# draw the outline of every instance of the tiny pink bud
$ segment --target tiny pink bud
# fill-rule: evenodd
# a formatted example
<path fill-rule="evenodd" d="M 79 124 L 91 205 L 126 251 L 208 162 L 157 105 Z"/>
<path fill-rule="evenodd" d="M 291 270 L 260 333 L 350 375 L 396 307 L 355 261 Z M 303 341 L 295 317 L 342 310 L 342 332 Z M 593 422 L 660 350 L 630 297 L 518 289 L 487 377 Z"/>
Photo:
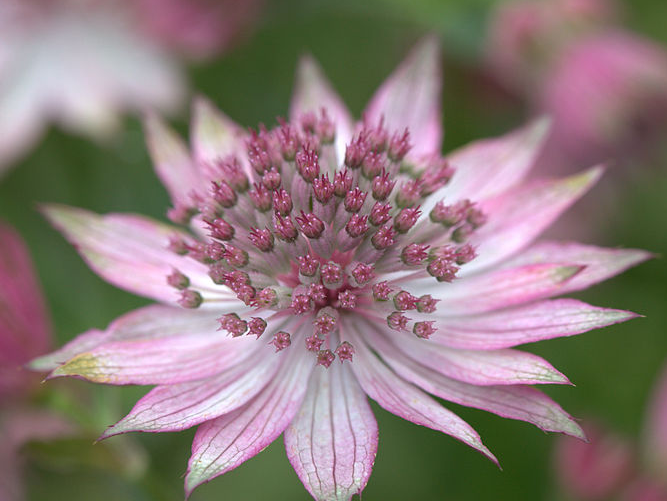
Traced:
<path fill-rule="evenodd" d="M 345 290 L 338 294 L 338 300 L 342 308 L 348 309 L 352 309 L 356 308 L 357 301 L 357 297 L 354 293 L 349 290 Z"/>
<path fill-rule="evenodd" d="M 254 335 L 258 338 L 263 334 L 267 326 L 267 322 L 263 318 L 257 317 L 251 317 L 248 322 L 248 328 L 249 330 L 248 335 Z"/>
<path fill-rule="evenodd" d="M 205 246 L 205 253 L 207 258 L 214 262 L 222 260 L 225 256 L 225 247 L 218 242 L 213 242 Z"/>
<path fill-rule="evenodd" d="M 408 207 L 413 205 L 419 201 L 421 197 L 421 186 L 419 180 L 410 180 L 402 184 L 396 198 L 396 202 L 399 207 Z"/>
<path fill-rule="evenodd" d="M 274 237 L 271 231 L 267 228 L 261 229 L 255 228 L 251 228 L 251 230 L 248 237 L 255 247 L 257 247 L 260 251 L 265 252 L 271 252 L 274 247 Z"/>
<path fill-rule="evenodd" d="M 361 164 L 369 150 L 370 146 L 366 140 L 366 134 L 362 132 L 346 146 L 345 159 L 345 166 L 351 169 L 356 169 L 361 166 Z"/>
<path fill-rule="evenodd" d="M 336 348 L 335 352 L 338 356 L 341 362 L 348 360 L 352 361 L 353 356 L 355 351 L 352 345 L 348 341 L 344 341 Z"/>
<path fill-rule="evenodd" d="M 308 293 L 315 303 L 320 306 L 326 303 L 327 299 L 327 291 L 325 287 L 321 284 L 311 284 L 308 289 Z"/>
<path fill-rule="evenodd" d="M 420 338 L 427 339 L 437 330 L 433 327 L 434 321 L 422 321 L 420 322 L 416 322 L 413 327 L 413 333 Z"/>
<path fill-rule="evenodd" d="M 238 337 L 244 334 L 247 330 L 247 322 L 241 319 L 240 319 L 238 315 L 234 313 L 230 313 L 222 316 L 217 320 L 220 322 L 220 326 L 219 330 L 225 330 L 229 332 L 233 337 Z"/>
<path fill-rule="evenodd" d="M 366 179 L 373 179 L 385 170 L 385 159 L 381 152 L 371 151 L 365 157 L 362 163 L 362 173 Z"/>
<path fill-rule="evenodd" d="M 320 350 L 317 355 L 317 364 L 326 367 L 324 368 L 329 368 L 335 359 L 334 353 L 330 350 L 326 349 L 327 350 Z"/>
<path fill-rule="evenodd" d="M 374 247 L 379 250 L 382 250 L 387 248 L 394 244 L 395 231 L 391 225 L 386 225 L 379 228 L 376 232 L 371 238 L 371 242 Z"/>
<path fill-rule="evenodd" d="M 256 299 L 256 303 L 260 306 L 267 307 L 271 307 L 275 306 L 278 302 L 278 298 L 277 293 L 273 288 L 268 287 L 263 289 L 257 294 Z"/>
<path fill-rule="evenodd" d="M 277 332 L 271 342 L 275 347 L 277 352 L 283 350 L 291 345 L 291 338 L 289 333 L 282 331 Z"/>
<path fill-rule="evenodd" d="M 225 245 L 224 258 L 228 264 L 236 268 L 242 267 L 248 264 L 249 260 L 247 252 L 243 250 L 230 245 Z"/>
<path fill-rule="evenodd" d="M 402 290 L 394 296 L 394 305 L 397 310 L 403 310 L 401 311 L 416 309 L 418 300 L 419 299 L 406 291 Z"/>
<path fill-rule="evenodd" d="M 179 271 L 174 269 L 171 274 L 167 276 L 167 282 L 170 286 L 180 290 L 186 289 L 190 285 L 190 281 L 188 277 Z"/>
<path fill-rule="evenodd" d="M 350 190 L 352 186 L 353 180 L 347 170 L 342 170 L 344 171 L 339 171 L 335 174 L 333 183 L 334 187 L 334 193 L 337 197 L 341 198 L 345 197 Z"/>
<path fill-rule="evenodd" d="M 213 198 L 217 202 L 223 207 L 228 208 L 232 207 L 236 204 L 237 200 L 237 195 L 233 188 L 225 181 L 224 181 L 214 182 L 213 181 L 211 190 Z"/>
<path fill-rule="evenodd" d="M 416 223 L 421 213 L 418 205 L 417 207 L 404 208 L 400 212 L 394 219 L 394 227 L 398 233 L 405 233 L 409 231 Z"/>
<path fill-rule="evenodd" d="M 281 176 L 275 168 L 273 168 L 264 174 L 262 178 L 262 183 L 268 190 L 273 191 L 279 188 L 281 184 Z"/>
<path fill-rule="evenodd" d="M 222 161 L 218 161 L 216 165 L 220 171 L 220 178 L 225 180 L 237 193 L 243 193 L 247 190 L 249 185 L 247 177 L 239 160 L 235 156 L 231 156 Z"/>
<path fill-rule="evenodd" d="M 313 277 L 317 272 L 319 268 L 319 261 L 310 254 L 305 255 L 296 257 L 299 264 L 299 274 L 309 277 Z"/>
<path fill-rule="evenodd" d="M 387 281 L 382 281 L 373 285 L 372 287 L 374 299 L 378 301 L 386 301 L 389 299 L 390 295 L 394 290 L 389 286 Z"/>
<path fill-rule="evenodd" d="M 351 273 L 352 277 L 356 283 L 356 286 L 362 286 L 366 284 L 372 280 L 375 275 L 373 266 L 368 264 L 360 263 L 353 267 L 353 269 Z"/>
<path fill-rule="evenodd" d="M 314 179 L 313 184 L 313 189 L 316 199 L 323 205 L 327 203 L 332 198 L 334 191 L 334 185 L 329 181 L 328 176 L 322 175 L 321 177 Z"/>
<path fill-rule="evenodd" d="M 420 244 L 412 243 L 407 246 L 402 250 L 401 255 L 401 259 L 403 263 L 409 266 L 414 266 L 421 265 L 428 257 L 428 253 L 426 252 L 429 246 L 425 244 Z"/>
<path fill-rule="evenodd" d="M 459 268 L 450 261 L 444 258 L 437 258 L 427 265 L 427 271 L 440 282 L 450 282 L 455 279 Z"/>
<path fill-rule="evenodd" d="M 292 199 L 288 192 L 282 188 L 273 192 L 273 207 L 280 215 L 285 216 L 289 215 L 292 210 L 293 206 Z"/>
<path fill-rule="evenodd" d="M 387 156 L 394 161 L 401 161 L 412 147 L 409 140 L 410 135 L 407 127 L 402 134 L 397 132 L 392 135 L 389 145 Z"/>
<path fill-rule="evenodd" d="M 167 212 L 167 217 L 173 222 L 177 224 L 187 225 L 195 214 L 197 213 L 197 209 L 192 207 L 188 207 L 183 205 L 177 205 L 176 207 L 170 208 Z"/>
<path fill-rule="evenodd" d="M 341 265 L 333 261 L 329 261 L 321 267 L 321 276 L 323 284 L 328 288 L 336 288 L 342 285 L 344 276 L 343 271 Z"/>
<path fill-rule="evenodd" d="M 383 171 L 382 174 L 374 178 L 372 184 L 372 194 L 374 199 L 379 201 L 383 201 L 390 195 L 395 185 L 396 181 L 394 180 L 390 180 L 389 173 Z"/>
<path fill-rule="evenodd" d="M 324 230 L 324 224 L 315 214 L 311 213 L 305 213 L 301 210 L 301 216 L 297 216 L 296 219 L 300 226 L 302 233 L 307 237 L 311 239 L 316 239 L 320 237 Z"/>
<path fill-rule="evenodd" d="M 421 313 L 432 313 L 436 311 L 436 305 L 439 300 L 433 298 L 431 295 L 427 294 L 426 295 L 422 295 L 419 299 L 417 303 L 417 310 Z"/>
<path fill-rule="evenodd" d="M 274 213 L 274 229 L 276 233 L 276 237 L 281 240 L 287 242 L 291 242 L 295 240 L 298 236 L 298 232 L 294 224 L 289 216 L 283 217 L 278 213 Z"/>
<path fill-rule="evenodd" d="M 210 231 L 209 235 L 213 238 L 224 241 L 230 241 L 234 236 L 235 232 L 234 227 L 222 218 L 215 218 L 215 219 L 207 223 Z"/>
<path fill-rule="evenodd" d="M 406 330 L 407 323 L 409 320 L 409 318 L 403 315 L 401 312 L 395 311 L 390 314 L 387 318 L 387 324 L 391 329 L 399 331 Z"/>
<path fill-rule="evenodd" d="M 181 296 L 178 301 L 178 302 L 182 307 L 192 309 L 198 308 L 202 303 L 203 299 L 200 293 L 196 291 L 190 289 L 186 289 L 181 292 Z"/>
<path fill-rule="evenodd" d="M 362 236 L 369 228 L 368 223 L 367 225 L 368 215 L 361 216 L 355 213 L 350 218 L 345 227 L 347 233 L 350 237 L 355 238 Z"/>
<path fill-rule="evenodd" d="M 330 314 L 331 313 L 326 312 L 327 308 L 319 311 L 317 317 L 313 322 L 316 328 L 316 333 L 326 335 L 333 331 L 336 326 L 337 321 L 335 317 Z"/>
<path fill-rule="evenodd" d="M 291 307 L 296 314 L 300 315 L 312 310 L 313 306 L 313 302 L 311 297 L 307 294 L 297 294 L 292 298 Z"/>
<path fill-rule="evenodd" d="M 306 349 L 309 351 L 315 352 L 319 350 L 324 341 L 321 339 L 315 334 L 313 334 L 305 339 Z"/>
<path fill-rule="evenodd" d="M 469 244 L 465 244 L 459 248 L 456 252 L 455 256 L 455 260 L 458 265 L 462 265 L 467 263 L 473 260 L 477 255 L 476 251 L 473 246 Z"/>
<path fill-rule="evenodd" d="M 167 249 L 176 254 L 180 255 L 184 255 L 188 254 L 189 250 L 187 245 L 185 241 L 181 238 L 176 235 L 170 236 Z"/>
<path fill-rule="evenodd" d="M 262 212 L 266 212 L 271 209 L 272 205 L 272 199 L 271 192 L 269 192 L 263 184 L 253 183 L 254 189 L 249 192 L 249 196 L 253 204 L 258 211 Z"/>
<path fill-rule="evenodd" d="M 296 153 L 296 163 L 297 169 L 302 178 L 308 183 L 312 183 L 319 175 L 320 169 L 317 153 L 315 151 L 302 149 Z"/>
<path fill-rule="evenodd" d="M 330 144 L 334 141 L 336 133 L 336 128 L 334 123 L 328 115 L 326 109 L 322 108 L 320 116 L 315 125 L 315 131 L 318 136 L 323 144 Z"/>
<path fill-rule="evenodd" d="M 358 212 L 363 205 L 367 195 L 367 193 L 362 191 L 356 186 L 352 191 L 347 192 L 344 199 L 344 205 L 347 212 Z"/>
<path fill-rule="evenodd" d="M 277 119 L 280 124 L 277 135 L 278 142 L 282 156 L 287 161 L 291 161 L 295 159 L 295 156 L 299 146 L 299 140 L 297 135 L 291 125 L 287 123 L 281 118 Z"/>
<path fill-rule="evenodd" d="M 380 226 L 388 222 L 391 218 L 390 211 L 392 206 L 388 203 L 378 202 L 373 205 L 369 219 L 370 223 L 376 226 Z"/>

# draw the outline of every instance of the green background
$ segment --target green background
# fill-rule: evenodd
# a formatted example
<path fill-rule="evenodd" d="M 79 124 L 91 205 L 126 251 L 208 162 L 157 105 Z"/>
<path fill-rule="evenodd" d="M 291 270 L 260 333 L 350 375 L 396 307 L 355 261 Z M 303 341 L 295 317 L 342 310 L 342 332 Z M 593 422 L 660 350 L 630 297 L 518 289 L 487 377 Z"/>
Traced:
<path fill-rule="evenodd" d="M 189 69 L 193 90 L 207 96 L 241 124 L 273 123 L 274 118 L 287 112 L 296 61 L 301 52 L 314 54 L 353 113 L 358 116 L 368 98 L 416 40 L 432 31 L 441 37 L 445 54 L 444 123 L 446 130 L 445 151 L 477 138 L 499 134 L 521 124 L 527 113 L 520 105 L 501 99 L 488 101 L 471 82 L 493 1 L 386 0 L 325 2 L 289 0 L 269 3 L 253 35 L 223 58 Z M 153 173 L 146 151 L 139 122 L 128 118 L 121 133 L 108 144 L 98 144 L 54 130 L 0 182 L 0 216 L 15 226 L 28 242 L 47 297 L 58 346 L 90 327 L 103 327 L 120 314 L 147 302 L 108 285 L 91 272 L 70 246 L 35 210 L 40 202 L 60 202 L 102 212 L 137 212 L 163 219 L 169 199 Z M 551 461 L 555 438 L 527 424 L 506 420 L 483 412 L 445 404 L 473 425 L 501 462 L 503 472 L 480 455 L 449 437 L 397 418 L 374 405 L 381 435 L 375 469 L 363 496 L 364 501 L 395 499 L 441 500 L 516 499 L 562 499 L 554 484 Z M 636 311 L 647 317 L 573 338 L 539 343 L 530 347 L 570 377 L 577 387 L 552 387 L 545 390 L 577 418 L 594 418 L 633 438 L 639 435 L 651 386 L 667 356 L 667 269 L 663 259 L 655 259 L 579 296 L 591 303 Z M 27 448 L 30 499 L 38 500 L 182 500 L 182 483 L 194 431 L 180 433 L 113 438 L 117 445 L 92 445 L 92 438 Z M 665 215 L 667 208 L 667 141 L 663 141 L 663 150 L 640 161 L 614 167 L 625 170 L 608 218 L 585 239 L 591 243 L 644 248 L 660 253 L 667 249 Z M 192 500 L 310 499 L 287 461 L 281 438 L 260 455 L 196 491 Z M 43 390 L 42 402 L 76 415 L 94 436 L 129 410 L 145 389 L 100 387 L 76 381 L 55 382 Z M 666 43 L 667 1 L 643 0 L 625 4 L 625 18 L 632 29 Z M 174 123 L 185 134 L 186 119 Z M 54 395 L 52 390 L 62 390 L 66 396 Z"/>

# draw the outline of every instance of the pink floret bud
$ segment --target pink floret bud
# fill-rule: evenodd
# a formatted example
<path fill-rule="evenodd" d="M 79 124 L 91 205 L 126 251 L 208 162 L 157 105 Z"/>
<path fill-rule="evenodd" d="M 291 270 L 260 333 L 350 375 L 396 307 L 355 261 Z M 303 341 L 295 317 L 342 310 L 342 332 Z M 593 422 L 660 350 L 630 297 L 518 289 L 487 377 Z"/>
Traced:
<path fill-rule="evenodd" d="M 335 359 L 334 353 L 331 350 L 327 349 L 318 351 L 317 358 L 317 364 L 326 367 L 324 368 L 329 368 Z"/>
<path fill-rule="evenodd" d="M 366 134 L 362 132 L 349 143 L 346 147 L 345 158 L 344 162 L 347 167 L 351 169 L 356 169 L 360 167 L 369 150 L 370 146 L 366 139 Z"/>
<path fill-rule="evenodd" d="M 456 273 L 458 272 L 459 268 L 450 261 L 444 258 L 437 258 L 427 265 L 427 271 L 440 282 L 450 282 L 456 278 Z"/>
<path fill-rule="evenodd" d="M 312 183 L 320 174 L 320 168 L 317 154 L 315 151 L 302 149 L 296 153 L 296 165 L 299 173 L 304 180 L 308 183 Z"/>
<path fill-rule="evenodd" d="M 335 352 L 338 356 L 341 363 L 345 360 L 349 360 L 352 361 L 355 351 L 353 346 L 347 341 L 343 341 L 336 349 Z"/>
<path fill-rule="evenodd" d="M 313 309 L 313 303 L 312 299 L 309 295 L 305 294 L 297 294 L 292 298 L 291 307 L 296 314 L 303 314 Z"/>
<path fill-rule="evenodd" d="M 465 244 L 458 249 L 455 254 L 455 260 L 458 265 L 462 265 L 467 263 L 471 261 L 476 257 L 477 257 L 477 253 L 473 246 L 469 244 Z"/>
<path fill-rule="evenodd" d="M 272 156 L 269 151 L 270 146 L 268 139 L 268 133 L 264 130 L 260 131 L 259 135 L 255 130 L 251 130 L 251 136 L 246 143 L 248 160 L 255 171 L 261 176 L 265 171 L 270 170 L 273 165 Z"/>
<path fill-rule="evenodd" d="M 475 229 L 483 225 L 487 222 L 487 215 L 478 208 L 473 206 L 470 209 L 467 216 L 467 222 Z"/>
<path fill-rule="evenodd" d="M 394 290 L 389 286 L 387 281 L 383 281 L 375 284 L 372 287 L 374 299 L 380 301 L 386 301 L 389 299 L 390 295 Z"/>
<path fill-rule="evenodd" d="M 313 300 L 317 305 L 322 305 L 326 303 L 327 299 L 327 292 L 325 287 L 321 284 L 311 284 L 308 289 L 308 293 Z"/>
<path fill-rule="evenodd" d="M 298 136 L 291 125 L 287 123 L 281 118 L 277 119 L 280 124 L 277 135 L 278 142 L 282 156 L 287 161 L 291 161 L 295 159 L 296 152 L 298 151 L 299 143 Z"/>
<path fill-rule="evenodd" d="M 366 284 L 372 280 L 375 275 L 373 266 L 368 264 L 362 263 L 358 263 L 353 269 L 351 273 L 352 277 L 356 283 L 356 286 L 362 286 Z"/>
<path fill-rule="evenodd" d="M 420 322 L 416 322 L 413 327 L 413 333 L 420 338 L 427 339 L 437 330 L 433 327 L 434 321 L 422 321 Z"/>
<path fill-rule="evenodd" d="M 334 193 L 337 197 L 341 198 L 345 197 L 350 190 L 352 186 L 353 180 L 347 170 L 337 171 L 334 177 Z"/>
<path fill-rule="evenodd" d="M 236 268 L 239 268 L 247 265 L 249 261 L 248 253 L 243 250 L 230 245 L 225 246 L 224 258 L 228 264 Z"/>
<path fill-rule="evenodd" d="M 188 288 L 190 284 L 189 278 L 178 270 L 174 269 L 171 274 L 167 275 L 167 282 L 170 286 L 175 288 L 179 290 L 183 290 Z"/>
<path fill-rule="evenodd" d="M 178 300 L 178 302 L 182 307 L 192 309 L 198 308 L 202 303 L 203 299 L 200 293 L 196 291 L 190 289 L 186 289 L 181 292 L 181 296 Z"/>
<path fill-rule="evenodd" d="M 195 214 L 197 213 L 197 209 L 195 208 L 182 205 L 176 205 L 175 207 L 171 208 L 167 211 L 167 217 L 173 222 L 177 224 L 187 225 Z"/>
<path fill-rule="evenodd" d="M 342 285 L 344 276 L 343 271 L 341 265 L 333 261 L 329 261 L 323 265 L 322 265 L 320 273 L 324 286 L 328 288 L 336 288 Z"/>
<path fill-rule="evenodd" d="M 327 112 L 323 107 L 321 110 L 320 116 L 315 125 L 315 131 L 319 138 L 322 144 L 330 144 L 334 141 L 336 134 L 336 127 L 334 122 L 332 121 Z"/>
<path fill-rule="evenodd" d="M 311 213 L 305 213 L 301 210 L 301 216 L 297 216 L 296 219 L 300 226 L 302 233 L 307 237 L 311 239 L 315 239 L 319 238 L 322 234 L 324 230 L 324 224 L 315 214 Z"/>
<path fill-rule="evenodd" d="M 209 235 L 213 238 L 224 241 L 230 241 L 234 236 L 235 232 L 234 227 L 222 218 L 216 218 L 211 221 L 206 221 L 210 231 Z"/>
<path fill-rule="evenodd" d="M 367 128 L 366 130 L 368 143 L 370 144 L 370 148 L 375 151 L 383 151 L 387 148 L 388 138 L 388 133 L 384 126 L 384 117 L 381 117 L 378 125 L 374 128 Z"/>
<path fill-rule="evenodd" d="M 280 215 L 285 216 L 289 215 L 292 210 L 293 206 L 292 199 L 290 195 L 285 189 L 282 188 L 273 192 L 273 207 Z"/>
<path fill-rule="evenodd" d="M 259 292 L 256 297 L 256 305 L 264 307 L 271 307 L 275 306 L 278 302 L 278 298 L 277 293 L 273 288 L 267 287 Z"/>
<path fill-rule="evenodd" d="M 345 290 L 338 294 L 338 300 L 342 308 L 348 309 L 352 309 L 356 308 L 357 301 L 357 297 L 354 293 L 349 290 Z"/>
<path fill-rule="evenodd" d="M 266 212 L 271 209 L 272 205 L 272 197 L 271 192 L 269 192 L 263 184 L 253 183 L 254 189 L 249 192 L 249 196 L 253 204 L 258 211 L 262 212 Z"/>
<path fill-rule="evenodd" d="M 410 207 L 419 201 L 421 197 L 421 183 L 417 180 L 410 180 L 402 184 L 396 198 L 396 202 L 399 207 Z"/>
<path fill-rule="evenodd" d="M 315 352 L 319 351 L 324 341 L 314 334 L 305 339 L 306 348 L 308 351 Z"/>
<path fill-rule="evenodd" d="M 205 248 L 205 253 L 207 258 L 212 261 L 215 262 L 222 260 L 226 255 L 226 249 L 221 243 L 217 242 L 213 242 L 206 245 Z"/>
<path fill-rule="evenodd" d="M 319 261 L 310 254 L 305 255 L 296 257 L 299 264 L 299 273 L 304 276 L 311 277 L 315 276 L 319 268 Z"/>
<path fill-rule="evenodd" d="M 383 154 L 379 152 L 372 151 L 367 154 L 363 160 L 362 165 L 362 173 L 365 178 L 369 179 L 373 179 L 384 171 L 386 162 Z"/>
<path fill-rule="evenodd" d="M 474 232 L 473 226 L 468 223 L 464 223 L 453 231 L 451 237 L 452 240 L 458 243 L 462 243 L 466 241 Z"/>
<path fill-rule="evenodd" d="M 391 210 L 391 205 L 387 202 L 388 203 L 378 202 L 373 205 L 369 219 L 370 222 L 375 226 L 380 226 L 388 222 L 391 218 L 390 212 Z"/>
<path fill-rule="evenodd" d="M 417 207 L 404 208 L 400 212 L 394 219 L 394 227 L 398 233 L 405 233 L 409 231 L 416 223 L 421 213 L 418 205 Z"/>
<path fill-rule="evenodd" d="M 417 303 L 417 310 L 421 313 L 432 313 L 436 311 L 436 305 L 439 300 L 433 298 L 430 294 L 421 295 Z"/>
<path fill-rule="evenodd" d="M 235 291 L 237 294 L 237 298 L 245 304 L 249 306 L 252 306 L 257 303 L 255 299 L 257 292 L 255 288 L 249 285 L 240 285 Z"/>
<path fill-rule="evenodd" d="M 368 215 L 361 216 L 355 213 L 350 218 L 345 227 L 346 231 L 349 236 L 353 238 L 357 238 L 363 235 L 369 228 L 368 223 L 367 225 Z"/>
<path fill-rule="evenodd" d="M 392 136 L 389 145 L 387 156 L 394 161 L 401 161 L 412 147 L 409 140 L 410 136 L 408 129 L 406 128 L 402 134 L 395 132 Z"/>
<path fill-rule="evenodd" d="M 427 249 L 429 248 L 429 245 L 412 243 L 407 246 L 402 250 L 401 255 L 401 259 L 403 263 L 409 266 L 414 266 L 421 265 L 428 257 Z"/>
<path fill-rule="evenodd" d="M 316 328 L 316 333 L 325 335 L 331 333 L 335 329 L 337 321 L 335 317 L 326 310 L 331 308 L 326 308 L 319 311 L 317 317 L 313 322 Z"/>
<path fill-rule="evenodd" d="M 277 332 L 271 342 L 275 347 L 277 352 L 283 350 L 291 345 L 291 337 L 289 333 L 282 331 Z"/>
<path fill-rule="evenodd" d="M 418 298 L 406 291 L 402 290 L 395 295 L 393 301 L 395 306 L 397 310 L 403 310 L 401 311 L 416 309 L 417 307 Z"/>
<path fill-rule="evenodd" d="M 167 247 L 169 251 L 179 255 L 184 255 L 188 254 L 189 250 L 187 243 L 183 239 L 176 235 L 174 235 L 169 238 L 169 242 Z"/>
<path fill-rule="evenodd" d="M 256 228 L 251 228 L 248 239 L 249 238 L 253 245 L 263 252 L 271 252 L 274 247 L 274 237 L 271 231 L 267 228 L 261 229 Z"/>
<path fill-rule="evenodd" d="M 371 238 L 371 242 L 374 247 L 379 250 L 385 249 L 389 247 L 395 243 L 395 231 L 391 225 L 386 225 L 379 228 L 376 232 Z"/>
<path fill-rule="evenodd" d="M 272 191 L 278 189 L 280 186 L 282 181 L 280 173 L 274 168 L 264 174 L 262 178 L 262 183 L 268 190 Z"/>
<path fill-rule="evenodd" d="M 435 164 L 429 165 L 421 177 L 421 190 L 422 196 L 430 195 L 448 183 L 451 179 L 455 171 L 445 159 L 439 159 Z"/>
<path fill-rule="evenodd" d="M 259 317 L 251 317 L 248 321 L 248 328 L 249 330 L 248 335 L 254 335 L 258 338 L 263 334 L 267 326 L 267 322 L 263 318 Z"/>
<path fill-rule="evenodd" d="M 248 326 L 247 322 L 239 318 L 239 316 L 235 313 L 232 313 L 221 316 L 218 320 L 220 324 L 220 328 L 217 330 L 225 330 L 229 332 L 233 337 L 238 337 L 244 334 L 247 330 Z"/>
<path fill-rule="evenodd" d="M 375 200 L 382 201 L 386 199 L 391 193 L 395 185 L 396 181 L 394 180 L 390 180 L 389 173 L 383 171 L 382 174 L 374 178 L 372 184 L 372 195 Z"/>
<path fill-rule="evenodd" d="M 315 180 L 314 178 L 313 185 L 313 189 L 316 199 L 323 205 L 329 202 L 333 195 L 334 191 L 334 186 L 329 180 L 327 175 L 323 175 Z"/>
<path fill-rule="evenodd" d="M 390 314 L 387 318 L 387 323 L 390 328 L 397 331 L 401 331 L 406 330 L 407 323 L 410 319 L 402 314 L 401 312 L 395 311 Z"/>
<path fill-rule="evenodd" d="M 274 229 L 276 233 L 276 237 L 281 240 L 287 242 L 291 242 L 295 240 L 298 236 L 298 232 L 291 218 L 287 216 L 283 218 L 279 213 L 274 213 Z"/>
<path fill-rule="evenodd" d="M 237 193 L 244 193 L 249 187 L 248 179 L 238 158 L 231 156 L 222 161 L 218 161 L 216 165 L 220 171 L 220 179 L 224 179 Z"/>
<path fill-rule="evenodd" d="M 219 203 L 222 207 L 227 208 L 233 207 L 237 201 L 237 197 L 236 193 L 232 187 L 225 181 L 221 181 L 217 182 L 213 182 L 211 190 L 212 195 L 215 201 Z"/>
<path fill-rule="evenodd" d="M 368 194 L 356 187 L 345 195 L 344 204 L 346 211 L 354 213 L 359 211 L 363 205 L 365 200 Z"/>

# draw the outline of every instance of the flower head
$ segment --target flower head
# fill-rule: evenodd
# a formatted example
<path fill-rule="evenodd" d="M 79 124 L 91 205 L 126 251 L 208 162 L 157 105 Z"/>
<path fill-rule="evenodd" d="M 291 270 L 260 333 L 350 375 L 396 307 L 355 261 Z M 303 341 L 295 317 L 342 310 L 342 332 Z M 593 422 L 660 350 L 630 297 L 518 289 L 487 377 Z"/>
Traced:
<path fill-rule="evenodd" d="M 54 370 L 50 376 L 73 376 L 107 384 L 157 384 L 126 417 L 105 432 L 104 437 L 131 431 L 175 431 L 199 425 L 186 478 L 186 492 L 238 466 L 284 433 L 288 457 L 306 488 L 316 499 L 347 499 L 365 487 L 374 462 L 379 432 L 366 396 L 394 414 L 451 435 L 495 460 L 470 426 L 427 394 L 535 424 L 542 429 L 582 436 L 581 428 L 553 401 L 528 385 L 569 381 L 542 358 L 513 348 L 523 343 L 575 334 L 632 318 L 632 313 L 595 307 L 575 300 L 548 298 L 587 287 L 649 257 L 646 252 L 547 242 L 533 245 L 532 241 L 600 176 L 599 168 L 563 180 L 523 182 L 546 130 L 542 122 L 503 137 L 476 143 L 441 159 L 440 79 L 438 42 L 427 38 L 376 92 L 358 124 L 354 122 L 312 58 L 302 59 L 288 120 L 248 134 L 202 99 L 195 104 L 192 152 L 154 116 L 146 122 L 149 148 L 178 213 L 191 215 L 189 232 L 136 216 L 100 215 L 56 205 L 45 209 L 49 218 L 74 243 L 93 269 L 113 284 L 161 302 L 118 318 L 106 331 L 83 334 L 58 351 L 33 363 L 33 368 Z M 217 187 L 225 180 L 235 195 L 219 199 Z M 199 301 L 178 307 L 187 290 Z M 229 181 L 227 165 L 241 166 L 235 171 L 236 187 Z M 220 238 L 219 227 L 234 229 Z"/>

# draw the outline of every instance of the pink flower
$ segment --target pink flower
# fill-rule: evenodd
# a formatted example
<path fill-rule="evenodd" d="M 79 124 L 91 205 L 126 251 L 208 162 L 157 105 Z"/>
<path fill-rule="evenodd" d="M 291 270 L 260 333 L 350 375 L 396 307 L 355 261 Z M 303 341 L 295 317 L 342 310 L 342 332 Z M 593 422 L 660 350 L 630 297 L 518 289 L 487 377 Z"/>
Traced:
<path fill-rule="evenodd" d="M 654 393 L 647 410 L 642 440 L 632 440 L 620 436 L 608 429 L 598 428 L 587 429 L 589 444 L 564 437 L 558 441 L 555 458 L 555 467 L 559 482 L 566 491 L 577 499 L 587 501 L 614 499 L 625 501 L 667 501 L 667 365 L 658 379 Z"/>
<path fill-rule="evenodd" d="M 22 445 L 31 440 L 46 440 L 71 432 L 72 426 L 60 417 L 43 410 L 29 408 L 27 403 L 39 379 L 22 367 L 31 359 L 46 352 L 51 346 L 51 331 L 40 289 L 26 248 L 18 234 L 5 223 L 0 222 L 0 494 L 3 500 L 9 501 L 22 500 L 24 495 L 21 479 L 21 460 L 19 452 Z"/>
<path fill-rule="evenodd" d="M 568 379 L 542 358 L 513 348 L 520 344 L 578 333 L 633 318 L 633 313 L 596 307 L 575 300 L 549 298 L 588 287 L 648 258 L 647 252 L 552 242 L 533 243 L 540 233 L 599 178 L 600 168 L 561 180 L 523 181 L 547 132 L 543 121 L 499 138 L 480 141 L 441 158 L 440 76 L 438 43 L 430 38 L 419 45 L 373 96 L 359 123 L 355 122 L 314 61 L 307 57 L 300 62 L 289 122 L 248 133 L 202 99 L 195 103 L 191 150 L 155 116 L 146 120 L 148 143 L 158 174 L 172 196 L 171 220 L 189 225 L 190 232 L 134 215 L 96 215 L 80 209 L 52 205 L 44 210 L 98 274 L 115 285 L 161 303 L 125 314 L 104 331 L 90 330 L 31 366 L 52 372 L 50 377 L 73 376 L 100 383 L 157 385 L 126 416 L 102 435 L 106 437 L 130 431 L 176 431 L 198 425 L 185 482 L 186 492 L 234 468 L 266 447 L 283 432 L 289 459 L 308 491 L 317 499 L 348 499 L 366 486 L 375 458 L 379 434 L 367 397 L 394 414 L 457 438 L 496 461 L 473 428 L 428 395 L 533 423 L 541 429 L 583 437 L 577 422 L 532 384 L 568 384 Z"/>
<path fill-rule="evenodd" d="M 547 148 L 546 161 L 550 168 L 564 171 L 567 167 L 583 165 L 637 152 L 667 126 L 667 52 L 660 46 L 635 34 L 624 31 L 614 25 L 614 4 L 608 0 L 555 0 L 550 2 L 518 1 L 502 4 L 491 23 L 487 54 L 489 64 L 498 78 L 527 99 L 537 112 L 549 115 L 554 121 L 554 129 Z"/>

